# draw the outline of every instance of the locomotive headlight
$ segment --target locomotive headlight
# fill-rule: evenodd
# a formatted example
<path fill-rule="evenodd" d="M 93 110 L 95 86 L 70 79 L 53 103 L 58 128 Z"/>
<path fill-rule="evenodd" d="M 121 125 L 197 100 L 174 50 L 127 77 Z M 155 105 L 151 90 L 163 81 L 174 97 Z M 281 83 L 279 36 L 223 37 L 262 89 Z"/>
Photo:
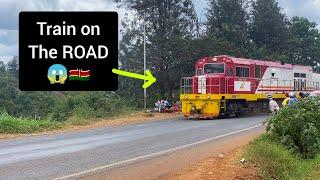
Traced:
<path fill-rule="evenodd" d="M 185 95 L 185 99 L 188 99 L 188 97 L 189 96 Z"/>
<path fill-rule="evenodd" d="M 210 96 L 208 94 L 207 99 L 210 99 Z"/>
<path fill-rule="evenodd" d="M 217 61 L 218 60 L 215 56 L 213 59 L 213 61 Z"/>

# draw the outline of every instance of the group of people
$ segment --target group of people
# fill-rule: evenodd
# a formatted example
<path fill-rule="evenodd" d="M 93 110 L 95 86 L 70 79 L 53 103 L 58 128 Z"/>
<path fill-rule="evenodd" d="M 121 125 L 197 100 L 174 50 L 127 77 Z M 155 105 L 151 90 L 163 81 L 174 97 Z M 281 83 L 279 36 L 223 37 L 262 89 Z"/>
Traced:
<path fill-rule="evenodd" d="M 282 105 L 284 107 L 291 106 L 298 102 L 298 100 L 295 93 L 293 92 L 288 92 L 290 93 L 286 93 L 286 98 L 283 100 Z M 271 94 L 268 94 L 269 104 L 269 108 L 272 113 L 277 113 L 280 109 L 280 108 L 277 102 L 274 100 L 273 99 Z M 300 92 L 299 95 L 301 98 L 305 98 L 307 96 L 304 93 Z"/>
<path fill-rule="evenodd" d="M 171 103 L 167 100 L 158 100 L 155 104 L 155 111 L 160 112 L 164 112 L 166 110 L 171 110 L 171 112 L 179 112 L 181 109 L 181 103 L 182 102 L 178 101 L 177 102 L 173 104 Z"/>
<path fill-rule="evenodd" d="M 168 100 L 158 100 L 155 104 L 155 110 L 159 112 L 163 111 L 162 110 L 167 108 L 168 110 L 171 106 L 171 105 Z"/>

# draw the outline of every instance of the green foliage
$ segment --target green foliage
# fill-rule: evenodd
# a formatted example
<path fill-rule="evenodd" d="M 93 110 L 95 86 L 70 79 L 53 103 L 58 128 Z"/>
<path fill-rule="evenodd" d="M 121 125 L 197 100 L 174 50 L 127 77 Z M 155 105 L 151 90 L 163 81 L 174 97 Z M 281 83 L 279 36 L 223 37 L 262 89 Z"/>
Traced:
<path fill-rule="evenodd" d="M 18 89 L 18 84 L 17 71 L 13 70 L 15 66 L 15 60 L 10 64 L 11 69 L 7 69 L 2 73 L 0 75 L 0 110 L 4 111 L 13 116 L 18 117 L 41 119 L 48 119 L 61 122 L 66 121 L 69 117 L 74 116 L 81 118 L 91 118 L 110 117 L 119 112 L 134 108 L 136 104 L 130 104 L 133 101 L 127 100 L 112 92 L 23 92 Z"/>
<path fill-rule="evenodd" d="M 6 70 L 5 63 L 2 61 L 0 61 L 0 72 L 1 74 L 6 72 Z"/>
<path fill-rule="evenodd" d="M 114 93 L 102 92 L 71 92 L 67 93 L 54 95 L 56 96 L 52 110 L 49 114 L 52 119 L 58 121 L 63 121 L 67 120 L 70 116 L 74 116 L 80 118 L 95 118 L 110 117 L 129 109 L 133 109 L 135 107 L 129 103 L 131 101 L 127 101 Z"/>
<path fill-rule="evenodd" d="M 288 32 L 287 27 L 287 21 L 285 15 L 281 13 L 281 9 L 280 8 L 277 0 L 258 0 L 253 2 L 252 18 L 250 26 L 250 35 L 253 40 L 256 44 L 259 49 L 264 46 L 268 49 L 268 53 L 283 52 L 287 47 Z"/>
<path fill-rule="evenodd" d="M 17 118 L 3 112 L 0 112 L 0 133 L 29 133 L 45 131 L 49 130 L 53 130 L 62 128 L 65 125 L 62 123 L 55 122 L 48 119 L 44 120 L 40 120 L 29 118 Z"/>
<path fill-rule="evenodd" d="M 19 67 L 18 62 L 18 57 L 16 56 L 14 56 L 12 60 L 8 62 L 7 67 L 7 71 L 17 76 L 18 74 L 18 70 L 19 69 L 18 65 Z"/>
<path fill-rule="evenodd" d="M 225 40 L 233 44 L 238 47 L 243 51 L 246 49 L 248 41 L 248 22 L 247 24 L 248 17 L 248 13 L 245 11 L 248 6 L 248 2 L 243 0 L 209 0 L 209 6 L 206 17 L 207 17 L 206 28 L 206 33 L 210 36 L 214 36 Z"/>
<path fill-rule="evenodd" d="M 313 22 L 311 22 L 307 19 L 302 17 L 293 17 L 291 20 L 289 28 L 291 38 L 289 39 L 290 43 L 289 52 L 289 58 L 291 62 L 298 64 L 302 64 L 309 65 L 313 67 L 317 66 L 319 62 L 320 52 L 320 34 L 318 29 L 317 28 L 317 24 Z"/>
<path fill-rule="evenodd" d="M 81 93 L 74 95 L 70 96 L 69 94 L 68 99 L 69 97 L 68 102 L 71 107 L 73 110 L 73 115 L 78 116 L 76 117 L 93 118 L 98 118 L 111 116 L 125 110 L 130 106 L 126 100 L 119 97 L 117 94 L 113 93 L 104 93 L 91 92 L 87 93 Z"/>
<path fill-rule="evenodd" d="M 277 138 L 269 134 L 266 134 L 250 143 L 245 154 L 246 158 L 252 163 L 258 166 L 261 175 L 263 179 L 279 179 L 283 180 L 304 179 L 319 179 L 320 176 L 316 174 L 319 170 L 320 166 L 320 156 L 318 156 L 314 159 L 310 160 L 306 160 L 294 155 L 288 150 L 284 147 L 278 142 Z"/>
<path fill-rule="evenodd" d="M 156 94 L 160 94 L 164 99 L 166 94 L 172 94 L 179 86 L 180 78 L 185 69 L 181 69 L 181 64 L 193 62 L 195 60 L 190 61 L 190 40 L 199 35 L 199 26 L 197 17 L 191 0 L 177 0 L 173 1 L 151 1 L 136 11 L 137 13 L 133 19 L 133 21 L 129 21 L 126 17 L 122 23 L 124 32 L 123 38 L 120 44 L 120 54 L 119 58 L 121 63 L 121 68 L 139 73 L 143 73 L 143 25 L 138 21 L 144 18 L 146 22 L 147 50 L 147 68 L 150 68 L 157 78 L 157 81 L 153 89 L 147 89 L 153 92 L 151 96 L 152 98 Z M 141 82 L 134 81 L 129 79 L 118 85 L 121 87 L 121 93 L 126 94 L 128 98 L 134 98 L 141 99 L 143 92 L 141 89 Z M 141 0 L 123 0 L 124 4 L 128 7 L 141 3 Z M 133 90 L 132 91 L 128 91 L 127 87 Z"/>
<path fill-rule="evenodd" d="M 294 105 L 287 108 L 282 109 L 278 114 L 267 121 L 267 130 L 275 136 L 278 137 L 281 143 L 292 152 L 296 153 L 304 158 L 312 158 L 316 156 L 320 151 L 320 99 L 311 99 L 307 98 Z"/>
<path fill-rule="evenodd" d="M 125 112 L 129 109 L 134 109 L 134 104 L 131 104 L 131 100 L 126 100 L 115 93 L 109 92 L 23 92 L 18 89 L 18 80 L 15 74 L 11 72 L 6 71 L 0 75 L 0 133 L 30 133 L 49 130 L 58 129 L 66 125 L 65 121 L 71 118 L 77 119 L 100 118 L 115 116 L 119 113 Z"/>

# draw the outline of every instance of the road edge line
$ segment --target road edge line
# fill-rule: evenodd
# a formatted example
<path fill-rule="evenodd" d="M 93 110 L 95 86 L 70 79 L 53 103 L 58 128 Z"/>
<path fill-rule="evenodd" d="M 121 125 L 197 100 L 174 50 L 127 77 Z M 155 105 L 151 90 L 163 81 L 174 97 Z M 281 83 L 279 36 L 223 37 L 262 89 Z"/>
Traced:
<path fill-rule="evenodd" d="M 118 166 L 124 164 L 126 164 L 145 159 L 155 157 L 174 152 L 182 150 L 201 144 L 209 142 L 215 140 L 232 135 L 250 130 L 260 127 L 264 126 L 262 124 L 240 130 L 224 134 L 209 138 L 199 141 L 172 148 L 154 153 L 141 156 L 125 160 L 112 163 L 94 168 L 67 175 L 52 179 L 53 180 L 61 180 L 79 176 L 83 175 L 97 171 L 110 168 L 114 166 Z"/>

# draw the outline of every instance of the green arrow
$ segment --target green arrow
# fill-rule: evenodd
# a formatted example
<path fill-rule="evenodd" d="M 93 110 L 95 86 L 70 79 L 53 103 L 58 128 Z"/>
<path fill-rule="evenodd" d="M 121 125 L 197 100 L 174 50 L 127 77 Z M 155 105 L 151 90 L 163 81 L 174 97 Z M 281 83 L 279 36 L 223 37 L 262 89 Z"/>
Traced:
<path fill-rule="evenodd" d="M 156 83 L 156 78 L 152 75 L 150 70 L 146 70 L 145 73 L 145 75 L 138 74 L 125 71 L 117 69 L 112 69 L 112 72 L 119 75 L 133 78 L 147 81 L 142 85 L 144 86 L 141 86 L 145 89 L 152 85 L 155 81 Z"/>

